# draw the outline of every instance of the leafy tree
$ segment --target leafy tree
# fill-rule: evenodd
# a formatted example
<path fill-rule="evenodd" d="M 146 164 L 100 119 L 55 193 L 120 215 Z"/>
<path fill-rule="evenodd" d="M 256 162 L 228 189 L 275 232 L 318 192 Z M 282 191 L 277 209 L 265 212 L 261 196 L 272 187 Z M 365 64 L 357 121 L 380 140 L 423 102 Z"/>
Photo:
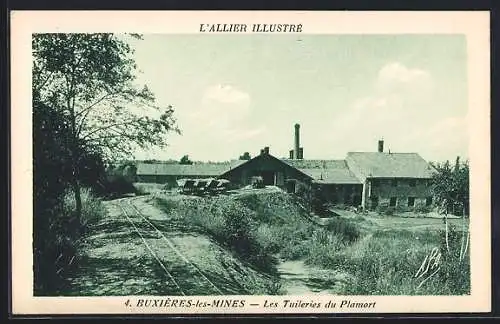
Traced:
<path fill-rule="evenodd" d="M 66 189 L 70 184 L 72 173 L 67 144 L 70 131 L 65 116 L 59 111 L 34 100 L 33 105 L 33 166 L 34 170 L 33 179 L 34 190 L 33 213 L 33 223 L 34 233 L 33 237 L 34 277 L 34 285 L 35 293 L 46 293 L 58 291 L 64 283 L 62 275 L 75 255 L 75 247 L 78 241 L 80 226 L 73 214 L 64 213 L 64 196 Z M 104 165 L 101 157 L 90 151 L 84 151 L 79 162 L 80 174 L 82 185 L 91 188 L 95 191 L 103 190 L 98 180 L 104 175 Z"/>
<path fill-rule="evenodd" d="M 438 204 L 442 207 L 444 212 L 455 212 L 457 207 L 461 208 L 460 212 L 463 215 L 467 215 L 469 211 L 469 166 L 468 161 L 462 162 L 458 156 L 453 167 L 449 161 L 442 163 L 434 163 L 433 166 L 437 171 L 434 175 L 432 181 L 432 189 Z"/>
<path fill-rule="evenodd" d="M 185 155 L 180 159 L 179 164 L 188 165 L 190 165 L 194 163 L 190 160 L 188 155 Z"/>
<path fill-rule="evenodd" d="M 239 160 L 250 160 L 251 158 L 250 154 L 248 153 L 250 152 L 244 152 L 244 154 L 239 157 Z"/>
<path fill-rule="evenodd" d="M 33 96 L 35 100 L 55 109 L 64 119 L 64 123 L 67 128 L 66 145 L 71 171 L 71 186 L 75 196 L 77 217 L 81 216 L 81 170 L 79 163 L 85 151 L 102 156 L 106 160 L 130 156 L 136 147 L 147 148 L 153 146 L 166 146 L 165 132 L 174 131 L 179 132 L 173 114 L 172 106 L 160 107 L 156 104 L 155 98 L 147 86 L 137 87 L 135 74 L 136 66 L 131 56 L 133 51 L 125 39 L 129 37 L 141 38 L 137 35 L 93 34 L 75 34 L 35 34 L 32 38 L 33 60 Z M 148 110 L 156 115 L 147 115 Z"/>

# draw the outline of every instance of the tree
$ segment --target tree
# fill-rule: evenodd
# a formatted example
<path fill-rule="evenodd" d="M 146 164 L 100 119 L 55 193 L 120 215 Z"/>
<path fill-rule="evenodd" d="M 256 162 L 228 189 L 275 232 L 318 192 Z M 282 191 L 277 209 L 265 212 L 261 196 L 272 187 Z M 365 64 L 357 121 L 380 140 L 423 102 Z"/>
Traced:
<path fill-rule="evenodd" d="M 239 160 L 250 160 L 251 158 L 250 154 L 248 153 L 250 152 L 244 152 L 244 154 L 239 157 Z"/>
<path fill-rule="evenodd" d="M 194 163 L 190 160 L 188 155 L 185 155 L 180 159 L 179 164 L 188 165 L 190 165 Z"/>
<path fill-rule="evenodd" d="M 71 260 L 76 254 L 75 246 L 78 241 L 81 226 L 74 217 L 68 217 L 65 208 L 65 193 L 71 181 L 72 173 L 67 144 L 67 139 L 70 135 L 70 129 L 65 117 L 59 110 L 47 106 L 37 101 L 33 101 L 33 187 L 34 197 L 33 206 L 33 234 L 34 290 L 35 294 L 53 292 L 58 290 L 63 284 L 63 273 L 71 264 Z M 79 161 L 80 177 L 82 185 L 92 188 L 96 192 L 103 189 L 99 184 L 104 174 L 104 165 L 100 156 L 90 152 L 83 151 Z"/>
<path fill-rule="evenodd" d="M 136 83 L 136 66 L 131 56 L 133 51 L 125 39 L 129 37 L 141 38 L 137 35 L 91 34 L 35 34 L 32 39 L 33 57 L 33 99 L 59 111 L 68 129 L 68 134 L 65 138 L 71 169 L 71 186 L 75 196 L 77 218 L 81 216 L 80 172 L 79 163 L 84 152 L 92 152 L 101 156 L 106 160 L 130 156 L 136 147 L 147 148 L 153 146 L 165 147 L 166 143 L 165 134 L 170 131 L 179 132 L 173 114 L 172 106 L 160 107 L 156 104 L 155 98 L 147 86 L 138 87 Z M 147 115 L 147 111 L 153 111 L 156 115 Z"/>
<path fill-rule="evenodd" d="M 432 189 L 434 195 L 438 203 L 443 209 L 444 213 L 455 212 L 457 207 L 461 208 L 462 215 L 467 215 L 469 211 L 469 166 L 468 161 L 461 162 L 459 157 L 457 157 L 453 168 L 450 162 L 438 163 L 432 164 L 437 171 L 433 176 Z"/>

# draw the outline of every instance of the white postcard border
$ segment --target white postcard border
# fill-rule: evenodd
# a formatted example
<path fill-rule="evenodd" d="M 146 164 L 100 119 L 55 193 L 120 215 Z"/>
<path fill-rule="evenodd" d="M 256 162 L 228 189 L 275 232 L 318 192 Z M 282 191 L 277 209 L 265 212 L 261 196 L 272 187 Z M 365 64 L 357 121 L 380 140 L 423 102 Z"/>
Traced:
<path fill-rule="evenodd" d="M 410 313 L 487 312 L 491 310 L 491 289 L 490 132 L 490 74 L 489 11 L 423 12 L 360 12 L 342 11 L 320 12 L 266 11 L 239 12 L 225 11 L 18 11 L 12 11 L 11 17 L 11 169 L 12 297 L 12 314 L 118 314 L 141 313 L 147 314 L 216 313 L 340 313 L 344 312 L 381 313 L 405 312 Z M 231 296 L 232 299 L 245 298 L 247 306 L 243 308 L 144 308 L 128 307 L 124 306 L 125 300 L 137 301 L 140 297 L 33 297 L 32 209 L 32 157 L 31 66 L 31 34 L 41 32 L 118 32 L 190 34 L 199 33 L 199 23 L 287 23 L 302 24 L 302 34 L 464 34 L 467 40 L 469 99 L 469 133 L 471 212 L 471 296 L 465 296 L 279 296 Z M 355 309 L 305 308 L 265 308 L 248 306 L 252 303 L 261 303 L 266 299 L 271 301 L 296 300 L 321 302 L 349 300 L 357 302 L 377 302 L 374 308 Z M 214 300 L 209 296 L 190 296 L 183 299 Z M 207 33 L 206 37 L 214 37 L 216 33 Z"/>

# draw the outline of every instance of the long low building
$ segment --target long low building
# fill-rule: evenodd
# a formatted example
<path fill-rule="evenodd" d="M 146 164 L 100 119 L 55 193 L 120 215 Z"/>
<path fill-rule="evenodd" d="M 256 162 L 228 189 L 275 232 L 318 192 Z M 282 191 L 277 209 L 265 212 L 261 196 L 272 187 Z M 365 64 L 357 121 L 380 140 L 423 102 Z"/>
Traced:
<path fill-rule="evenodd" d="M 183 164 L 175 163 L 143 162 L 139 162 L 135 165 L 137 166 L 135 181 L 139 182 L 158 183 L 165 184 L 171 187 L 176 187 L 178 179 L 199 178 L 215 178 L 237 166 L 245 162 L 242 160 L 234 160 L 234 161 L 215 163 L 203 163 Z"/>

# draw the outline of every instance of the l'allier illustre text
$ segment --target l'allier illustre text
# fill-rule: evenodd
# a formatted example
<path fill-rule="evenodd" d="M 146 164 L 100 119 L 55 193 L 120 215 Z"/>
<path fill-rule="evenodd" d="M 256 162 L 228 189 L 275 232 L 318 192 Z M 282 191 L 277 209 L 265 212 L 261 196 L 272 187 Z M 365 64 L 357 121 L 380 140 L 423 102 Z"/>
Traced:
<path fill-rule="evenodd" d="M 199 32 L 225 32 L 232 33 L 230 32 L 241 33 L 251 32 L 254 33 L 268 33 L 266 32 L 275 33 L 301 33 L 303 30 L 303 24 L 288 24 L 290 23 L 282 24 L 259 24 L 261 23 L 247 24 L 219 23 L 213 24 L 201 23 L 199 27 Z"/>

